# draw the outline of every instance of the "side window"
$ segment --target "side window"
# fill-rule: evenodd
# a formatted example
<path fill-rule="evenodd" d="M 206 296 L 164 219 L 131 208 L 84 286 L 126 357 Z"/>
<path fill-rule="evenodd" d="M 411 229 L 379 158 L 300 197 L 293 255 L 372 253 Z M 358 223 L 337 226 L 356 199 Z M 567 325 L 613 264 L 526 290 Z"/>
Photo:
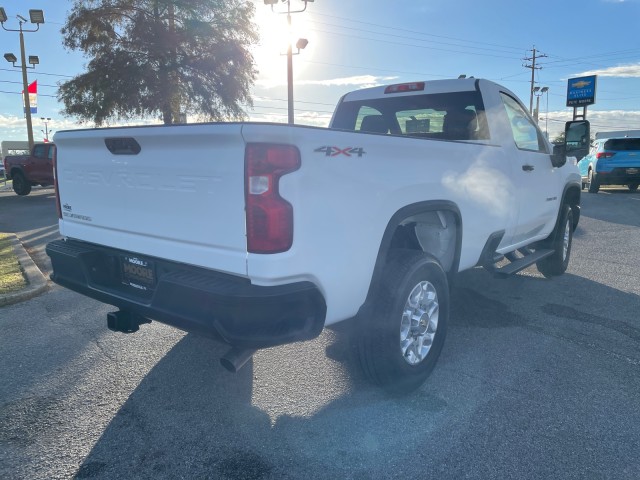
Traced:
<path fill-rule="evenodd" d="M 484 111 L 478 112 L 474 105 L 456 104 L 451 104 L 446 107 L 446 113 L 443 120 L 442 130 L 445 138 L 453 140 L 469 140 L 488 139 L 488 131 L 483 113 Z"/>
<path fill-rule="evenodd" d="M 503 101 L 511 127 L 515 143 L 519 149 L 548 153 L 540 132 L 535 123 L 519 103 L 512 97 L 504 93 L 501 93 Z"/>
<path fill-rule="evenodd" d="M 36 145 L 34 148 L 33 153 L 34 157 L 39 158 L 45 158 L 45 145 Z"/>

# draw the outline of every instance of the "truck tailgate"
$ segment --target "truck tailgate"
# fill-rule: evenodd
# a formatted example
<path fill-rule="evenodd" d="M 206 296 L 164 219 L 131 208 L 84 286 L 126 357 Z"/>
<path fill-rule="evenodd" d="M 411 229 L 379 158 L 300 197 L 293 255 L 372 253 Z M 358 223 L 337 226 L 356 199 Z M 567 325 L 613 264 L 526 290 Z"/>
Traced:
<path fill-rule="evenodd" d="M 246 276 L 246 249 L 244 195 L 244 145 L 241 135 L 242 124 L 229 123 L 64 131 L 56 134 L 57 154 L 57 173 L 61 210 L 60 231 L 63 236 L 126 250 L 139 254 L 158 257 Z"/>

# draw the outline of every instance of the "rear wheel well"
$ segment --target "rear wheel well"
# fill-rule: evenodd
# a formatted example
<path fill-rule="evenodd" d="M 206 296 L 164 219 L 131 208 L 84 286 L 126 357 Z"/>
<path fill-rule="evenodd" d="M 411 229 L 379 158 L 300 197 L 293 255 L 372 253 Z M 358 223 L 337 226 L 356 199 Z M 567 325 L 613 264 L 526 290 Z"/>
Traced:
<path fill-rule="evenodd" d="M 460 233 L 459 223 L 455 213 L 448 210 L 434 210 L 415 214 L 402 219 L 395 228 L 387 254 L 387 259 L 392 251 L 399 249 L 422 251 L 431 255 L 436 258 L 446 273 L 450 274 L 457 264 L 458 256 L 458 237 Z"/>
<path fill-rule="evenodd" d="M 24 174 L 21 168 L 14 166 L 15 167 L 11 167 L 9 171 L 11 176 L 13 176 L 17 174 L 21 174 L 24 175 Z"/>
<path fill-rule="evenodd" d="M 375 299 L 378 287 L 383 281 L 388 262 L 393 260 L 398 250 L 407 250 L 422 251 L 430 254 L 437 260 L 447 275 L 449 286 L 453 283 L 459 265 L 462 235 L 462 224 L 460 211 L 453 202 L 442 200 L 436 200 L 411 204 L 397 211 L 388 222 L 380 244 L 377 258 L 370 284 L 366 301 L 361 307 L 358 316 L 366 313 L 367 309 Z"/>

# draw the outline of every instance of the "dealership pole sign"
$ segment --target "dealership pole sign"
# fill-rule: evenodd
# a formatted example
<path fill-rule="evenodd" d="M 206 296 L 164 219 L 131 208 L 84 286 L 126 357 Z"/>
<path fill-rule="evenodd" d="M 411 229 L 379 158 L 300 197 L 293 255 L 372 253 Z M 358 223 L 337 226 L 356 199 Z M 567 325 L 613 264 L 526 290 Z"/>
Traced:
<path fill-rule="evenodd" d="M 595 104 L 597 77 L 598 76 L 595 75 L 589 76 L 574 78 L 568 80 L 567 97 L 567 101 L 566 105 L 569 107 L 585 107 L 589 105 Z"/>

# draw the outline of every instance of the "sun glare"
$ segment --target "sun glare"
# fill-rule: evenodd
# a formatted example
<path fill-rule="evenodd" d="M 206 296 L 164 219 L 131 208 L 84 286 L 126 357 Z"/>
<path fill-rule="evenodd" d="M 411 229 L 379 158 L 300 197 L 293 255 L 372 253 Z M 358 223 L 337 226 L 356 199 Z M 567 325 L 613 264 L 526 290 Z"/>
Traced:
<path fill-rule="evenodd" d="M 287 23 L 287 15 L 274 13 L 265 5 L 263 9 L 258 5 L 256 9 L 255 22 L 259 26 L 260 40 L 254 51 L 254 56 L 259 72 L 259 79 L 265 82 L 281 83 L 286 82 L 286 54 L 288 45 L 292 44 L 294 54 L 297 53 L 296 42 L 301 38 L 307 39 L 310 44 L 299 54 L 309 61 L 313 54 L 314 36 L 305 18 L 310 13 L 292 14 L 291 30 Z M 305 69 L 305 63 L 296 61 L 294 56 L 294 77 L 299 78 Z"/>

